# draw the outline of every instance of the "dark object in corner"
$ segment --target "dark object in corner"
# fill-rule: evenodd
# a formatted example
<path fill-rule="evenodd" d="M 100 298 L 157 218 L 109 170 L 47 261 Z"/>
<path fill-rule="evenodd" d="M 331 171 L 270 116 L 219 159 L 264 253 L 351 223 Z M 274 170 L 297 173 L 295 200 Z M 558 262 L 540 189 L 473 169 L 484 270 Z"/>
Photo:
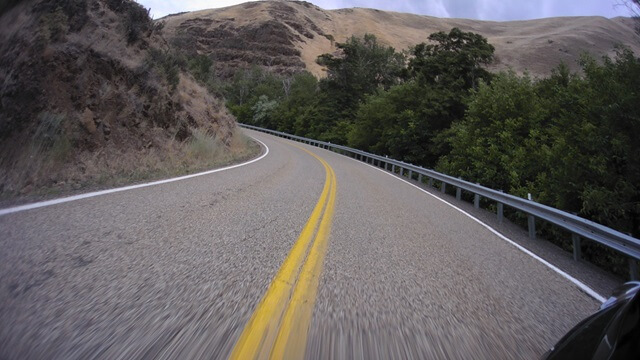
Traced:
<path fill-rule="evenodd" d="M 640 359 L 640 282 L 632 281 L 625 284 L 613 291 L 612 296 L 602 305 L 598 311 L 581 322 L 566 334 L 558 343 L 542 356 L 542 359 L 590 359 L 594 360 L 609 359 Z"/>

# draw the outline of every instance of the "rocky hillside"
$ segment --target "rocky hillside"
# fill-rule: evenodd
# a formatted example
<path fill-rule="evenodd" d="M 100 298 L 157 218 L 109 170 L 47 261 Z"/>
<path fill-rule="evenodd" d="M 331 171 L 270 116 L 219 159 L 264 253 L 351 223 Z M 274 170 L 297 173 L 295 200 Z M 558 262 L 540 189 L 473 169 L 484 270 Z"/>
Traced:
<path fill-rule="evenodd" d="M 293 72 L 306 69 L 321 77 L 324 70 L 314 62 L 319 54 L 335 52 L 335 42 L 342 42 L 352 35 L 362 36 L 366 33 L 373 33 L 383 42 L 399 50 L 424 42 L 429 34 L 438 31 L 448 31 L 454 27 L 479 33 L 486 37 L 496 47 L 496 60 L 491 70 L 511 68 L 518 72 L 527 71 L 534 75 L 545 75 L 562 61 L 574 69 L 578 68 L 576 62 L 584 51 L 597 57 L 613 53 L 616 44 L 621 43 L 640 53 L 640 37 L 634 34 L 631 18 L 578 17 L 551 18 L 527 21 L 495 22 L 460 19 L 444 19 L 417 15 L 360 8 L 333 10 L 325 10 L 307 2 L 297 1 L 258 1 L 220 9 L 206 10 L 167 16 L 158 21 L 164 23 L 167 36 L 182 48 L 200 53 L 210 54 L 215 60 L 218 73 L 223 76 L 239 66 L 258 64 L 278 72 Z"/>
<path fill-rule="evenodd" d="M 13 6 L 0 8 L 0 170 L 0 194 L 3 198 L 40 191 L 55 192 L 77 189 L 92 184 L 128 182 L 133 180 L 188 171 L 220 161 L 230 161 L 232 151 L 245 152 L 235 134 L 235 120 L 227 112 L 222 102 L 214 98 L 188 74 L 184 72 L 171 56 L 160 25 L 153 23 L 144 8 L 131 0 L 23 0 Z M 216 156 L 202 153 L 208 149 L 217 152 Z"/>

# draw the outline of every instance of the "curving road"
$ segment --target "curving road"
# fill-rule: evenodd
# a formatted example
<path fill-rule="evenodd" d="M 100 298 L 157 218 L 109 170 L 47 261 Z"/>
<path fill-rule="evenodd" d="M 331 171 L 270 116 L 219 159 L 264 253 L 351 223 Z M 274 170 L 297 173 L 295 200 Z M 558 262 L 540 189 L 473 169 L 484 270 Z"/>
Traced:
<path fill-rule="evenodd" d="M 384 358 L 535 359 L 580 320 L 595 310 L 600 303 L 534 258 L 527 255 L 454 208 L 408 184 L 373 167 L 330 152 L 259 133 L 244 130 L 267 145 L 270 153 L 260 160 L 244 166 L 183 180 L 0 215 L 0 359 L 183 359 L 242 358 L 243 351 L 263 357 L 275 354 L 287 357 L 363 359 Z M 309 231 L 306 245 L 303 228 Z M 299 306 L 308 307 L 306 316 Z M 327 235 L 321 235 L 324 222 Z"/>

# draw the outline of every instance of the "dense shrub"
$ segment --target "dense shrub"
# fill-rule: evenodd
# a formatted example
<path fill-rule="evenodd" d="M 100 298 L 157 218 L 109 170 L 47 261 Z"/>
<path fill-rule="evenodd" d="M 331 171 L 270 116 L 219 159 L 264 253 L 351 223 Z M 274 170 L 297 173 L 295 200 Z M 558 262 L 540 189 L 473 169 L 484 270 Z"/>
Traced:
<path fill-rule="evenodd" d="M 137 42 L 143 35 L 151 32 L 154 28 L 153 22 L 149 15 L 149 10 L 145 9 L 143 6 L 132 0 L 107 0 L 106 2 L 108 7 L 116 13 L 122 14 L 122 22 L 124 29 L 126 39 L 129 44 Z"/>
<path fill-rule="evenodd" d="M 35 12 L 43 14 L 45 17 L 48 12 L 49 14 L 61 12 L 67 17 L 68 30 L 72 32 L 77 32 L 85 25 L 88 20 L 87 5 L 87 0 L 50 0 L 37 3 L 34 9 Z"/>
<path fill-rule="evenodd" d="M 58 42 L 64 40 L 69 28 L 68 18 L 60 7 L 56 11 L 42 15 L 40 21 L 41 40 L 45 43 L 54 42 Z"/>
<path fill-rule="evenodd" d="M 197 55 L 188 60 L 188 68 L 189 72 L 193 75 L 195 79 L 203 83 L 207 83 L 213 74 L 212 75 L 212 70 L 213 62 L 209 56 L 205 55 Z"/>
<path fill-rule="evenodd" d="M 163 75 L 167 82 L 171 87 L 174 91 L 179 82 L 179 72 L 186 67 L 186 60 L 182 55 L 170 50 L 163 51 L 158 49 L 153 48 L 149 50 L 147 58 L 145 62 L 145 67 L 156 69 Z"/>

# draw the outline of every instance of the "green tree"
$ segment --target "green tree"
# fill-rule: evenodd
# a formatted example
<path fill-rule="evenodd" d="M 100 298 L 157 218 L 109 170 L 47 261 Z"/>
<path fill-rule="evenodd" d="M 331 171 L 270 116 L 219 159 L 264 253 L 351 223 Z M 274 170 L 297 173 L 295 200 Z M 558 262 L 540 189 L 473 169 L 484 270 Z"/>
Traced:
<path fill-rule="evenodd" d="M 640 128 L 640 59 L 635 57 L 630 49 L 620 49 L 615 60 L 604 57 L 602 65 L 592 59 L 587 58 L 583 60 L 583 70 L 585 74 L 587 114 L 583 119 L 581 128 L 590 133 L 589 139 L 584 143 L 574 144 L 584 156 L 581 162 L 590 172 L 590 177 L 586 178 L 580 197 L 582 201 L 581 213 L 603 224 L 629 232 L 640 238 L 640 143 L 638 139 Z"/>
<path fill-rule="evenodd" d="M 473 91 L 466 116 L 463 120 L 454 123 L 448 133 L 451 151 L 440 159 L 438 169 L 448 174 L 476 182 L 492 188 L 501 189 L 513 194 L 524 195 L 532 191 L 529 187 L 539 174 L 543 173 L 544 159 L 539 158 L 548 144 L 544 126 L 546 115 L 542 100 L 537 95 L 535 85 L 528 76 L 520 77 L 512 72 L 495 75 L 491 84 L 480 83 L 478 89 Z"/>
<path fill-rule="evenodd" d="M 275 100 L 271 100 L 265 95 L 261 95 L 256 103 L 252 107 L 253 116 L 252 123 L 258 126 L 268 128 L 274 128 L 274 124 L 272 120 L 272 116 L 278 105 L 278 102 Z"/>
<path fill-rule="evenodd" d="M 346 132 L 350 128 L 359 104 L 367 95 L 372 94 L 381 89 L 386 89 L 401 82 L 405 61 L 405 57 L 390 47 L 380 44 L 374 35 L 366 34 L 363 38 L 351 37 L 344 43 L 338 43 L 337 46 L 342 55 L 322 54 L 316 61 L 327 68 L 327 77 L 320 82 L 321 95 L 319 100 L 332 104 L 331 110 L 323 116 L 313 116 L 314 122 L 323 122 L 322 127 L 326 128 L 323 138 L 333 138 L 336 142 L 346 143 Z M 326 107 L 322 104 L 317 103 L 321 107 Z M 317 111 L 313 114 L 320 115 Z"/>
<path fill-rule="evenodd" d="M 283 89 L 287 89 L 284 93 L 284 97 L 274 114 L 273 113 L 276 128 L 281 131 L 302 135 L 307 135 L 308 128 L 301 126 L 295 126 L 301 117 L 305 116 L 311 105 L 315 102 L 318 92 L 318 81 L 316 77 L 308 72 L 302 72 L 289 77 L 282 77 Z"/>
<path fill-rule="evenodd" d="M 476 87 L 480 80 L 488 81 L 491 75 L 484 67 L 493 61 L 494 47 L 481 35 L 470 32 L 464 32 L 457 28 L 453 28 L 449 33 L 439 32 L 431 34 L 428 39 L 430 43 L 422 43 L 415 46 L 412 51 L 413 56 L 409 62 L 409 73 L 421 82 L 426 84 L 466 90 Z"/>
<path fill-rule="evenodd" d="M 223 94 L 227 102 L 227 106 L 239 122 L 254 124 L 254 115 L 253 108 L 259 100 L 261 96 L 265 96 L 269 99 L 277 101 L 284 96 L 281 80 L 278 76 L 256 66 L 249 69 L 241 69 L 236 72 L 231 80 L 222 89 Z"/>
<path fill-rule="evenodd" d="M 361 106 L 349 136 L 349 144 L 391 155 L 400 159 L 433 168 L 441 156 L 449 152 L 448 143 L 444 140 L 444 134 L 454 121 L 462 118 L 466 109 L 466 100 L 470 90 L 477 86 L 479 81 L 491 79 L 489 74 L 483 67 L 492 60 L 493 48 L 482 36 L 472 33 L 466 33 L 454 28 L 449 33 L 439 32 L 429 36 L 430 43 L 422 43 L 413 48 L 408 70 L 409 82 L 391 88 L 387 91 L 372 95 Z"/>
<path fill-rule="evenodd" d="M 564 64 L 557 68 L 549 78 L 537 82 L 511 74 L 497 75 L 490 85 L 482 85 L 472 93 L 467 114 L 463 120 L 455 123 L 449 133 L 451 152 L 439 161 L 438 170 L 521 196 L 532 193 L 537 201 L 583 216 L 608 226 L 640 237 L 640 143 L 637 139 L 640 129 L 640 62 L 630 50 L 619 50 L 615 60 L 605 57 L 601 63 L 587 57 L 582 60 L 583 76 L 571 75 Z"/>

